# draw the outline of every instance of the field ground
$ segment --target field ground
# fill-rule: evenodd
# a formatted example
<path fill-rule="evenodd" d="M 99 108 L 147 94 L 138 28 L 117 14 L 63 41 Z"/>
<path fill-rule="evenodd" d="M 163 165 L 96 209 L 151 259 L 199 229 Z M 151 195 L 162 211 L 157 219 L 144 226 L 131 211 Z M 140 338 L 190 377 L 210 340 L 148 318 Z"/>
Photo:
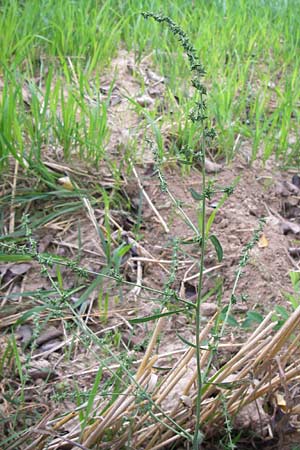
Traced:
<path fill-rule="evenodd" d="M 200 352 L 203 362 L 202 413 L 203 449 L 300 449 L 298 318 L 300 287 L 300 249 L 299 32 L 298 1 L 187 1 L 105 1 L 26 1 L 3 1 L 0 20 L 4 38 L 0 44 L 0 144 L 1 194 L 0 281 L 1 285 L 0 360 L 0 448 L 8 449 L 112 448 L 117 449 L 190 449 L 195 421 L 196 375 L 196 351 Z M 214 126 L 218 135 L 206 149 L 206 185 L 212 188 L 206 202 L 206 217 L 217 240 L 207 240 L 201 296 L 201 349 L 195 349 L 195 305 L 199 292 L 200 248 L 192 229 L 201 230 L 202 169 L 188 153 L 199 151 L 199 128 L 187 119 L 194 100 L 187 63 L 178 44 L 166 27 L 140 16 L 141 9 L 167 14 L 188 32 L 206 68 L 208 126 Z M 242 409 L 234 396 L 248 399 L 255 392 L 263 392 Z M 263 349 L 274 342 L 265 356 Z"/>

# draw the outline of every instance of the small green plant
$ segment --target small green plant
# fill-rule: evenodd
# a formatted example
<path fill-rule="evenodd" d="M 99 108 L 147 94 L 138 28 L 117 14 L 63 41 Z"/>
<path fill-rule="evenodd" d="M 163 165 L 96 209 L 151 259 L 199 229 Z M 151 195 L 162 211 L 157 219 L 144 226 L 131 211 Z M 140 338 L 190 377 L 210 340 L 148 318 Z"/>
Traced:
<path fill-rule="evenodd" d="M 294 292 L 292 293 L 284 292 L 283 294 L 286 299 L 294 312 L 300 305 L 300 272 L 296 271 L 291 271 L 289 273 L 292 286 Z M 274 316 L 274 320 L 278 321 L 278 326 L 282 326 L 285 322 L 290 316 L 290 311 L 282 305 L 276 305 L 275 310 L 276 312 L 276 316 Z"/>

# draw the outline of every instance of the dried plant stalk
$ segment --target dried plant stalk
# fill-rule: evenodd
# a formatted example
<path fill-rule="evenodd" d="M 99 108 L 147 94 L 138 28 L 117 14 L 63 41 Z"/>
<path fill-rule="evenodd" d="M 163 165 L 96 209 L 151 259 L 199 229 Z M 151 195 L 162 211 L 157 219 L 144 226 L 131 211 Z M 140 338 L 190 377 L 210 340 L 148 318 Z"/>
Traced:
<path fill-rule="evenodd" d="M 158 356 L 152 355 L 165 320 L 162 316 L 158 321 L 140 365 L 132 382 L 123 393 L 94 424 L 86 429 L 80 445 L 86 448 L 92 448 L 96 443 L 99 449 L 121 450 L 131 436 L 133 449 L 145 448 L 145 450 L 160 449 L 182 438 L 182 434 L 176 428 L 185 430 L 186 433 L 192 433 L 195 422 L 195 404 L 198 393 L 196 386 L 196 375 L 194 370 L 183 385 L 180 382 L 195 354 L 195 347 L 189 347 L 167 374 L 158 376 L 153 368 Z M 202 390 L 201 426 L 208 436 L 219 430 L 223 423 L 222 398 L 226 397 L 226 406 L 228 414 L 233 417 L 245 406 L 281 388 L 283 375 L 285 384 L 300 378 L 300 363 L 293 357 L 299 348 L 299 336 L 293 336 L 300 321 L 300 308 L 297 308 L 280 330 L 274 332 L 275 323 L 271 321 L 272 313 L 269 313 L 238 352 L 215 373 L 207 378 Z M 201 354 L 201 367 L 205 371 L 212 355 L 209 345 Z M 200 340 L 208 339 L 216 317 L 212 317 L 200 334 Z M 72 412 L 52 426 L 52 430 L 59 431 L 67 421 L 73 420 L 76 413 Z M 277 365 L 275 360 L 284 345 L 287 349 L 281 360 L 282 373 L 275 372 Z M 115 431 L 111 443 L 103 442 L 103 437 L 108 430 Z M 80 435 L 80 429 L 65 436 L 76 441 Z M 57 436 L 47 448 L 55 449 L 60 445 Z M 172 406 L 166 407 L 164 401 L 171 396 L 174 400 Z M 38 448 L 45 448 L 45 439 L 43 435 Z M 147 393 L 142 402 L 138 395 L 138 391 Z M 132 426 L 126 426 L 129 417 L 134 417 Z M 223 388 L 223 383 L 232 383 L 232 387 L 228 389 Z M 97 409 L 102 410 L 104 405 L 99 405 Z M 142 415 L 143 408 L 147 409 Z"/>

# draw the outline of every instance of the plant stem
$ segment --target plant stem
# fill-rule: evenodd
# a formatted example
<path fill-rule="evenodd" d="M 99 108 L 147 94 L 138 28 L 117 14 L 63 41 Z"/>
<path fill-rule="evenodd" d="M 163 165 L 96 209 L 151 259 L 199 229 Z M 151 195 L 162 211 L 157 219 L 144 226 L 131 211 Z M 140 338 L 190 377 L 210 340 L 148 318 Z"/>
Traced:
<path fill-rule="evenodd" d="M 187 35 L 173 20 L 166 16 L 161 16 L 151 12 L 143 13 L 144 18 L 151 17 L 159 23 L 166 23 L 170 30 L 178 39 L 187 55 L 191 73 L 193 74 L 192 85 L 198 93 L 199 97 L 194 103 L 194 107 L 190 113 L 189 118 L 192 123 L 197 123 L 201 126 L 200 148 L 200 152 L 194 154 L 195 160 L 200 160 L 202 169 L 201 220 L 201 230 L 198 230 L 184 212 L 180 209 L 181 214 L 184 218 L 186 222 L 193 230 L 198 239 L 201 231 L 200 247 L 201 251 L 200 264 L 200 269 L 198 283 L 198 291 L 196 305 L 196 347 L 197 375 L 198 393 L 196 401 L 196 420 L 193 441 L 193 450 L 198 450 L 201 442 L 200 424 L 201 412 L 201 401 L 202 379 L 201 369 L 200 338 L 200 333 L 201 317 L 200 313 L 202 286 L 204 267 L 204 259 L 206 244 L 208 237 L 206 230 L 206 220 L 205 216 L 206 210 L 206 198 L 207 194 L 206 187 L 205 160 L 205 150 L 206 138 L 214 136 L 214 129 L 209 130 L 205 127 L 206 115 L 206 104 L 204 97 L 206 94 L 206 89 L 201 80 L 205 73 L 205 71 L 197 55 L 196 50 L 190 42 Z M 172 197 L 169 191 L 168 192 L 174 202 L 178 206 L 176 200 Z M 167 191 L 166 185 L 164 190 Z"/>
<path fill-rule="evenodd" d="M 201 213 L 202 214 L 201 221 L 201 230 L 202 234 L 201 245 L 200 267 L 198 283 L 198 289 L 196 305 L 196 351 L 197 373 L 198 394 L 196 400 L 196 419 L 193 443 L 193 450 L 198 450 L 201 441 L 200 430 L 201 408 L 202 375 L 201 370 L 201 361 L 200 348 L 201 344 L 200 339 L 201 312 L 200 308 L 201 304 L 203 275 L 204 271 L 204 261 L 206 242 L 206 220 L 205 216 L 206 212 L 206 200 L 205 195 L 202 196 Z M 205 159 L 205 146 L 204 137 L 203 135 L 201 141 L 202 163 L 202 193 L 204 194 L 206 186 Z"/>

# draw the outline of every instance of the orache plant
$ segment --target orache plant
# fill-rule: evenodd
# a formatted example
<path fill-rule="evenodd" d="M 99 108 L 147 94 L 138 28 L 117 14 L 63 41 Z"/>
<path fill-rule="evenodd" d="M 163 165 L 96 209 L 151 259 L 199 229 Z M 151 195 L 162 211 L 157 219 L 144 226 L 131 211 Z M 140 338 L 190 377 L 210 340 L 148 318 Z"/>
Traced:
<path fill-rule="evenodd" d="M 199 150 L 192 153 L 193 157 L 191 163 L 200 163 L 202 172 L 202 179 L 201 194 L 191 189 L 191 193 L 194 199 L 200 202 L 200 214 L 199 229 L 184 215 L 187 223 L 195 234 L 193 240 L 199 244 L 200 252 L 200 268 L 198 282 L 197 298 L 195 308 L 196 319 L 195 328 L 196 337 L 195 340 L 196 349 L 198 395 L 196 401 L 196 421 L 193 442 L 193 449 L 197 450 L 202 440 L 202 435 L 200 429 L 201 405 L 201 394 L 203 382 L 201 370 L 200 340 L 201 308 L 203 278 L 204 270 L 204 259 L 208 240 L 210 240 L 215 247 L 219 261 L 222 260 L 223 253 L 221 245 L 216 236 L 211 234 L 206 221 L 206 199 L 210 199 L 215 192 L 211 183 L 206 184 L 205 159 L 206 158 L 205 151 L 208 140 L 212 139 L 215 135 L 214 129 L 208 127 L 207 114 L 207 110 L 205 98 L 207 92 L 205 87 L 202 83 L 202 79 L 205 74 L 205 71 L 197 55 L 196 50 L 190 42 L 188 37 L 184 31 L 172 20 L 168 17 L 155 14 L 151 12 L 147 12 L 142 14 L 146 18 L 152 18 L 159 23 L 165 23 L 173 34 L 177 37 L 182 46 L 187 57 L 192 77 L 192 85 L 196 91 L 196 97 L 193 108 L 190 113 L 189 118 L 192 123 L 199 125 Z M 177 208 L 178 204 L 168 191 Z M 164 190 L 168 190 L 166 184 L 164 184 Z M 228 190 L 227 195 L 233 191 Z M 160 174 L 161 181 L 164 178 Z M 191 155 L 191 149 L 188 149 Z"/>

